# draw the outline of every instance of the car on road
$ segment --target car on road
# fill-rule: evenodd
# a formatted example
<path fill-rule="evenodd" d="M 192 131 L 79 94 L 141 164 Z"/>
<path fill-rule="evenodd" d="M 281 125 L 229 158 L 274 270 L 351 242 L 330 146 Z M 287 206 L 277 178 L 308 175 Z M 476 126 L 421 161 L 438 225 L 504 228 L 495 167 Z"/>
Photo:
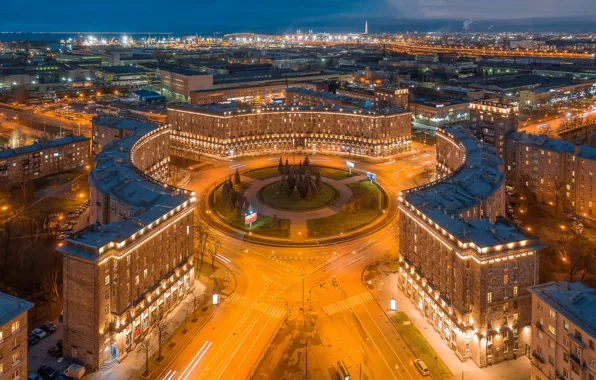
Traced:
<path fill-rule="evenodd" d="M 68 215 L 69 218 L 75 218 L 79 216 L 79 213 L 72 211 L 74 212 L 70 212 Z"/>
<path fill-rule="evenodd" d="M 48 333 L 52 333 L 55 332 L 56 328 L 56 326 L 51 322 L 47 321 L 42 324 L 41 329 L 42 329 Z"/>
<path fill-rule="evenodd" d="M 430 374 L 429 370 L 424 361 L 418 359 L 414 361 L 414 363 L 416 367 L 423 376 L 429 376 Z"/>
<path fill-rule="evenodd" d="M 28 343 L 29 345 L 33 345 L 37 344 L 42 339 L 37 336 L 32 334 L 28 336 Z"/>
<path fill-rule="evenodd" d="M 38 369 L 38 374 L 44 379 L 48 380 L 52 380 L 56 378 L 58 374 L 56 370 L 50 366 L 46 364 L 42 364 Z"/>
<path fill-rule="evenodd" d="M 47 334 L 46 333 L 46 332 L 39 328 L 35 328 L 34 330 L 33 328 L 32 334 L 36 336 L 41 339 L 45 338 Z"/>

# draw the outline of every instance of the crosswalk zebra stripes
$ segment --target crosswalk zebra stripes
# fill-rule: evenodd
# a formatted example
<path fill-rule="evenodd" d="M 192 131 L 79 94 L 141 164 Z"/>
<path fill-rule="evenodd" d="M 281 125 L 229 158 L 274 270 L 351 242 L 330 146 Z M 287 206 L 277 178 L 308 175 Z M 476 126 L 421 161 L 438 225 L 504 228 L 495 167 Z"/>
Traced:
<path fill-rule="evenodd" d="M 334 314 L 348 309 L 367 302 L 373 300 L 372 295 L 368 292 L 364 292 L 334 303 L 333 303 L 323 307 L 323 311 L 328 315 L 332 315 Z"/>
<path fill-rule="evenodd" d="M 272 316 L 273 318 L 280 319 L 285 315 L 286 311 L 285 309 L 274 306 L 264 302 L 259 302 L 246 296 L 234 293 L 229 297 L 228 302 L 234 303 L 244 307 L 249 308 L 268 315 Z"/>

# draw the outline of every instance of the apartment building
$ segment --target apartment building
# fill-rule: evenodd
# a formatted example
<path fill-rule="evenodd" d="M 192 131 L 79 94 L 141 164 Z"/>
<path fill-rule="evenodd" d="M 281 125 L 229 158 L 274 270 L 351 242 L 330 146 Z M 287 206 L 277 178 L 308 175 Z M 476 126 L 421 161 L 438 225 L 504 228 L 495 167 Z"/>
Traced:
<path fill-rule="evenodd" d="M 460 125 L 437 129 L 437 164 L 438 178 L 435 182 L 402 192 L 398 198 L 399 220 L 399 247 L 400 263 L 398 286 L 410 299 L 443 339 L 447 342 L 461 360 L 471 359 L 480 367 L 516 358 L 528 352 L 531 338 L 529 328 L 531 309 L 530 295 L 525 288 L 538 283 L 538 251 L 543 248 L 538 239 L 504 218 L 505 193 L 505 178 L 502 159 L 492 147 L 481 143 Z"/>
<path fill-rule="evenodd" d="M 193 253 L 193 223 L 196 200 L 192 192 L 166 185 L 169 148 L 169 128 L 156 126 L 152 129 L 141 129 L 126 137 L 109 143 L 95 159 L 95 167 L 90 173 L 91 195 L 91 226 L 79 232 L 57 249 L 63 253 L 64 313 L 64 354 L 82 361 L 89 369 L 97 370 L 106 362 L 121 361 L 152 330 L 156 323 L 187 295 L 194 282 Z"/>
<path fill-rule="evenodd" d="M 105 116 L 92 119 L 92 147 L 93 155 L 96 155 L 100 153 L 106 145 L 113 141 L 118 140 L 131 135 L 140 130 L 148 129 L 152 129 L 156 127 L 156 125 L 152 123 L 141 122 L 135 120 L 116 117 Z"/>
<path fill-rule="evenodd" d="M 566 141 L 551 139 L 545 136 L 540 136 L 523 133 L 513 133 L 508 136 L 507 157 L 507 169 L 510 181 L 515 186 L 516 190 L 540 202 L 548 205 L 559 211 L 572 211 L 586 217 L 594 217 L 596 213 L 596 193 L 594 192 L 596 167 L 596 149 L 588 146 L 575 144 Z"/>
<path fill-rule="evenodd" d="M 27 377 L 27 354 L 28 340 L 27 313 L 29 309 L 33 307 L 32 303 L 22 300 L 18 298 L 4 293 L 0 293 L 0 378 L 14 380 L 19 378 L 23 379 Z"/>
<path fill-rule="evenodd" d="M 7 149 L 0 151 L 0 177 L 4 186 L 8 186 L 81 167 L 90 163 L 91 147 L 91 139 L 78 135 L 71 135 L 59 139 L 48 141 L 37 141 L 33 144 L 13 149 Z"/>
<path fill-rule="evenodd" d="M 505 158 L 506 146 L 506 137 L 509 133 L 517 131 L 518 125 L 518 107 L 514 105 L 509 104 L 506 98 L 500 98 L 475 102 L 470 104 L 470 120 L 478 139 L 493 146 L 502 157 Z"/>
<path fill-rule="evenodd" d="M 286 84 L 277 84 L 253 86 L 242 86 L 238 87 L 210 89 L 193 91 L 190 95 L 190 103 L 196 105 L 204 105 L 218 103 L 228 103 L 236 101 L 242 103 L 254 103 L 259 104 L 264 102 L 268 103 L 276 99 L 280 99 L 285 97 L 285 92 Z"/>
<path fill-rule="evenodd" d="M 349 107 L 280 106 L 247 108 L 219 105 L 199 106 L 181 103 L 168 105 L 168 115 L 172 130 L 172 154 L 193 159 L 199 152 L 220 156 L 237 156 L 248 152 L 265 151 L 273 153 L 277 151 L 301 150 L 341 152 L 369 156 L 386 156 L 410 149 L 411 139 L 411 114 L 400 109 L 390 109 L 385 112 Z"/>
<path fill-rule="evenodd" d="M 191 98 L 191 92 L 198 90 L 209 89 L 213 87 L 213 75 L 193 70 L 186 69 L 160 68 L 160 84 L 161 90 L 180 97 L 189 102 Z"/>
<path fill-rule="evenodd" d="M 594 380 L 596 376 L 596 322 L 594 315 L 596 300 L 596 291 L 578 281 L 573 283 L 563 282 L 559 283 L 553 282 L 542 284 L 529 288 L 532 298 L 532 343 L 531 348 L 532 356 L 531 379 L 536 380 L 565 379 L 570 380 Z"/>

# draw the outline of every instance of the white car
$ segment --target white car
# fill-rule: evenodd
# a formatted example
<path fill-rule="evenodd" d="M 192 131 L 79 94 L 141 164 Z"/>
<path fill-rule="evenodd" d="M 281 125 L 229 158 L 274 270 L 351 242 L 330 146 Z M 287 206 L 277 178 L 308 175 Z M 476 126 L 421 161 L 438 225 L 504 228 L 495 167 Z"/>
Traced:
<path fill-rule="evenodd" d="M 39 328 L 35 328 L 34 330 L 33 328 L 32 334 L 42 339 L 47 336 L 46 332 Z"/>

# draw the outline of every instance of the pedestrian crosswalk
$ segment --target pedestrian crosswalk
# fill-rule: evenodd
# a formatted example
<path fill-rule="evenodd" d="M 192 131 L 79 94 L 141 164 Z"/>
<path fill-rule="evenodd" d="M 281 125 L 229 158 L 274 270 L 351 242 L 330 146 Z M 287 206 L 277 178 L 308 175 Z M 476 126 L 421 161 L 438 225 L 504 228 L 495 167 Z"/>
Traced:
<path fill-rule="evenodd" d="M 234 293 L 229 297 L 228 302 L 235 304 L 237 304 L 243 307 L 249 308 L 265 314 L 269 315 L 274 318 L 280 319 L 286 314 L 286 310 L 266 303 L 257 301 L 246 296 Z"/>
<path fill-rule="evenodd" d="M 323 311 L 328 315 L 332 315 L 334 314 L 348 309 L 367 302 L 373 300 L 372 295 L 368 292 L 364 292 L 334 303 L 333 303 L 323 307 Z"/>

